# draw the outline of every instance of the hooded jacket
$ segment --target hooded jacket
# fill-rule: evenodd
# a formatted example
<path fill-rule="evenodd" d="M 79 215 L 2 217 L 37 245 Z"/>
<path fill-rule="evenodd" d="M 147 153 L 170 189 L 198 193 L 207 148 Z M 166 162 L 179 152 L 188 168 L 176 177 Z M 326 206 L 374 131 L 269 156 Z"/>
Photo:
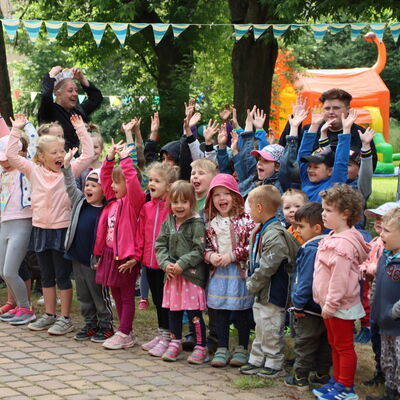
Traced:
<path fill-rule="evenodd" d="M 343 309 L 349 309 L 360 302 L 360 287 L 359 282 L 360 278 L 359 265 L 367 259 L 370 249 L 370 245 L 365 242 L 361 234 L 354 226 L 340 233 L 331 231 L 327 237 L 321 240 L 316 257 L 314 273 L 313 292 L 314 301 L 321 306 L 322 312 L 326 312 L 332 315 L 337 311 Z"/>

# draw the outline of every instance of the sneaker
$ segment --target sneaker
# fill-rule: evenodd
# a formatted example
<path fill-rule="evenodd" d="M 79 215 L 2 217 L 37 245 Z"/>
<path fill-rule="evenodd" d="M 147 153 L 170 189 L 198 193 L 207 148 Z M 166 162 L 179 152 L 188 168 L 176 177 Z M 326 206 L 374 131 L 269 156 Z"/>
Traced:
<path fill-rule="evenodd" d="M 1 307 L 0 308 L 0 316 L 7 313 L 12 310 L 16 308 L 16 306 L 12 304 L 7 302 Z"/>
<path fill-rule="evenodd" d="M 131 333 L 127 335 L 120 331 L 117 331 L 113 336 L 104 341 L 105 342 L 101 345 L 107 349 L 114 350 L 133 347 L 135 344 L 134 335 L 133 337 Z"/>
<path fill-rule="evenodd" d="M 326 385 L 330 380 L 331 379 L 330 375 L 326 374 L 318 375 L 320 374 L 316 373 L 312 375 L 311 375 L 309 379 L 310 384 L 322 386 L 322 385 Z"/>
<path fill-rule="evenodd" d="M 71 318 L 66 318 L 63 316 L 59 316 L 56 321 L 47 331 L 49 334 L 54 335 L 63 335 L 67 333 L 71 332 L 75 329 L 74 328 Z"/>
<path fill-rule="evenodd" d="M 45 313 L 39 319 L 34 322 L 32 322 L 28 325 L 28 329 L 32 330 L 33 331 L 40 331 L 49 329 L 57 320 L 56 316 L 49 315 Z"/>
<path fill-rule="evenodd" d="M 266 378 L 273 378 L 282 377 L 286 375 L 286 372 L 282 369 L 275 369 L 267 367 L 263 367 L 265 368 L 262 368 L 258 371 L 257 376 L 260 376 Z"/>
<path fill-rule="evenodd" d="M 260 367 L 258 366 L 256 366 L 250 363 L 247 363 L 247 364 L 239 368 L 239 372 L 242 374 L 249 375 L 257 375 L 258 371 L 259 373 Z"/>
<path fill-rule="evenodd" d="M 295 375 L 286 377 L 284 380 L 285 385 L 289 387 L 296 388 L 296 389 L 301 391 L 305 391 L 309 389 L 309 382 L 308 378 L 304 377 L 299 377 Z"/>
<path fill-rule="evenodd" d="M 148 299 L 141 298 L 138 304 L 139 311 L 140 310 L 144 310 L 148 309 L 149 305 L 149 303 Z"/>
<path fill-rule="evenodd" d="M 1 315 L 0 316 L 0 320 L 4 322 L 8 322 L 15 317 L 15 316 L 18 311 L 19 307 L 16 307 Z"/>
<path fill-rule="evenodd" d="M 78 341 L 81 341 L 88 340 L 98 331 L 98 327 L 97 326 L 85 325 L 75 334 L 74 339 Z"/>
<path fill-rule="evenodd" d="M 18 308 L 18 310 L 13 318 L 7 321 L 12 325 L 16 326 L 20 325 L 23 325 L 36 320 L 36 316 L 34 312 L 34 311 L 29 308 L 24 308 L 20 307 L 22 308 Z"/>
<path fill-rule="evenodd" d="M 207 348 L 202 346 L 196 345 L 193 352 L 191 354 L 187 359 L 187 361 L 191 364 L 195 364 L 199 365 L 203 363 L 208 361 L 208 355 Z"/>
<path fill-rule="evenodd" d="M 366 326 L 362 326 L 360 329 L 360 330 L 354 339 L 354 342 L 364 344 L 368 343 L 371 339 L 371 332 L 370 328 Z"/>
<path fill-rule="evenodd" d="M 180 340 L 172 340 L 169 344 L 167 349 L 161 358 L 165 361 L 177 361 L 180 356 L 180 354 L 182 351 L 182 346 Z"/>
<path fill-rule="evenodd" d="M 90 339 L 92 342 L 97 343 L 103 343 L 114 335 L 114 331 L 112 327 L 99 327 L 97 331 Z"/>
<path fill-rule="evenodd" d="M 148 342 L 142 344 L 141 348 L 146 351 L 148 351 L 150 350 L 158 344 L 162 338 L 162 337 L 163 336 L 159 335 L 157 336 Z"/>
<path fill-rule="evenodd" d="M 372 379 L 368 380 L 369 381 L 362 382 L 362 385 L 367 386 L 373 386 L 383 384 L 385 383 L 385 378 L 383 372 L 377 372 Z"/>
<path fill-rule="evenodd" d="M 344 385 L 338 382 L 337 381 L 334 385 L 332 390 L 326 393 L 319 397 L 320 400 L 359 400 L 359 398 L 357 394 L 356 394 L 354 390 L 354 386 L 350 389 L 346 389 Z"/>
<path fill-rule="evenodd" d="M 228 349 L 224 347 L 219 347 L 215 353 L 213 358 L 211 362 L 211 366 L 216 367 L 224 367 L 228 364 L 231 357 L 231 355 Z"/>
<path fill-rule="evenodd" d="M 190 333 L 186 335 L 182 344 L 183 350 L 188 351 L 193 351 L 194 348 L 196 344 L 196 339 L 194 334 Z"/>
<path fill-rule="evenodd" d="M 331 377 L 327 384 L 326 384 L 323 386 L 322 387 L 313 389 L 312 392 L 315 396 L 319 398 L 321 396 L 333 390 L 333 388 L 336 382 L 334 379 L 334 377 Z"/>
<path fill-rule="evenodd" d="M 170 341 L 165 338 L 161 337 L 161 338 L 157 344 L 152 348 L 148 351 L 149 355 L 156 357 L 162 357 L 169 347 Z"/>
<path fill-rule="evenodd" d="M 249 353 L 243 346 L 237 346 L 229 363 L 232 366 L 236 367 L 240 367 L 248 363 Z"/>

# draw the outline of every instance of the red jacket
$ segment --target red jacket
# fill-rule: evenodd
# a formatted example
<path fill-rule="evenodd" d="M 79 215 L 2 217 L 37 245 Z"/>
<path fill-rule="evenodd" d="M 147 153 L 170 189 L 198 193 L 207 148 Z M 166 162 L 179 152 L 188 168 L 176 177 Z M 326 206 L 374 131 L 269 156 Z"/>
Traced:
<path fill-rule="evenodd" d="M 100 216 L 97 228 L 96 239 L 94 250 L 94 254 L 100 256 L 106 243 L 107 230 L 108 226 L 108 214 L 111 202 L 116 201 L 118 205 L 114 230 L 113 251 L 116 260 L 120 260 L 132 258 L 135 253 L 136 241 L 136 230 L 139 213 L 145 201 L 145 195 L 141 187 L 138 179 L 136 170 L 133 165 L 131 160 L 128 156 L 120 161 L 120 166 L 126 181 L 127 193 L 125 196 L 119 199 L 115 199 L 115 193 L 111 187 L 112 181 L 112 171 L 116 160 L 110 161 L 106 158 L 102 166 L 100 174 L 101 185 L 106 199 L 108 203 L 104 208 Z"/>
<path fill-rule="evenodd" d="M 139 216 L 139 221 L 136 234 L 137 240 L 136 253 L 134 257 L 136 260 L 141 262 L 144 266 L 155 269 L 159 269 L 160 268 L 157 262 L 155 251 L 155 243 L 163 223 L 166 219 L 169 213 L 169 208 L 167 207 L 165 199 L 152 199 L 143 206 Z"/>

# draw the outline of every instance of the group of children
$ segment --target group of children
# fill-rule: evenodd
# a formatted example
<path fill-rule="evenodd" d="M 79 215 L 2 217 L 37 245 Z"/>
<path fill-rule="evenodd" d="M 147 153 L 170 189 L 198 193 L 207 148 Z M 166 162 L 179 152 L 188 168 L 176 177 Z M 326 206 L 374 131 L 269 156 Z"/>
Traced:
<path fill-rule="evenodd" d="M 70 315 L 72 295 L 71 272 L 75 278 L 77 294 L 85 324 L 73 337 L 77 340 L 90 340 L 101 343 L 107 349 L 130 348 L 138 342 L 133 329 L 136 282 L 140 275 L 146 278 L 157 313 L 158 335 L 141 347 L 151 355 L 167 361 L 175 361 L 182 356 L 182 320 L 186 312 L 194 347 L 186 361 L 198 365 L 208 360 L 207 337 L 203 311 L 208 310 L 209 332 L 218 344 L 210 364 L 215 367 L 236 366 L 244 374 L 274 378 L 284 376 L 284 329 L 289 301 L 294 319 L 295 349 L 294 374 L 285 378 L 285 384 L 301 390 L 309 388 L 309 383 L 320 386 L 312 392 L 322 400 L 359 399 L 353 387 L 357 361 L 354 345 L 354 321 L 363 317 L 368 294 L 360 292 L 360 281 L 374 282 L 370 291 L 371 318 L 381 337 L 380 367 L 384 374 L 387 391 L 380 400 L 398 399 L 400 395 L 400 210 L 396 202 L 382 218 L 372 211 L 380 238 L 368 245 L 358 227 L 363 224 L 364 206 L 371 192 L 373 130 L 355 132 L 362 147 L 352 149 L 355 114 L 337 90 L 322 101 L 329 111 L 313 108 L 310 127 L 305 130 L 299 145 L 299 127 L 309 112 L 301 98 L 289 118 L 290 130 L 284 147 L 274 143 L 263 129 L 265 114 L 255 108 L 248 111 L 244 130 L 240 128 L 233 114 L 232 126 L 227 124 L 230 112 L 225 112 L 220 130 L 211 120 L 203 132 L 205 147 L 199 143 L 196 126 L 199 119 L 192 101 L 187 105 L 182 138 L 157 150 L 159 121 L 157 113 L 153 116 L 149 141 L 142 145 L 139 119 L 123 124 L 126 142 L 111 143 L 104 161 L 100 161 L 103 143 L 99 134 L 89 134 L 81 116 L 72 114 L 71 122 L 79 138 L 81 147 L 64 150 L 64 139 L 50 131 L 37 138 L 31 125 L 23 115 L 16 115 L 10 134 L 3 136 L 0 143 L 1 188 L 0 273 L 14 298 L 1 309 L 0 320 L 16 325 L 28 323 L 28 329 L 61 335 L 75 330 Z M 22 259 L 28 248 L 36 253 L 41 269 L 45 313 L 37 320 L 29 300 L 29 292 L 18 273 Z M 238 332 L 238 345 L 230 352 L 229 335 L 232 321 Z M 120 327 L 114 333 L 111 300 L 108 289 L 114 299 Z M 56 284 L 60 290 L 61 316 L 56 316 Z M 249 338 L 254 318 L 255 336 L 250 349 Z M 31 140 L 28 153 L 24 130 Z"/>

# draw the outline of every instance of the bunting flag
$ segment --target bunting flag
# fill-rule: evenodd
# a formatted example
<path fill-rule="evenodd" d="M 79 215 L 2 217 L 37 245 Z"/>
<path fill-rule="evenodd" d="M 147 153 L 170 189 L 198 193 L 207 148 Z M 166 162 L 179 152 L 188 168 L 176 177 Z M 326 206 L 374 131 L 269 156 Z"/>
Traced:
<path fill-rule="evenodd" d="M 17 30 L 19 26 L 20 21 L 19 20 L 7 19 L 3 19 L 1 20 L 5 30 L 11 42 L 13 42 L 15 38 Z"/>
<path fill-rule="evenodd" d="M 272 25 L 274 37 L 277 38 L 281 37 L 287 30 L 290 26 L 290 24 L 276 24 Z"/>
<path fill-rule="evenodd" d="M 131 23 L 129 24 L 130 30 L 130 34 L 135 34 L 137 33 L 149 25 L 150 24 L 144 23 Z"/>
<path fill-rule="evenodd" d="M 310 26 L 312 30 L 314 35 L 314 39 L 315 39 L 317 43 L 320 43 L 323 39 L 328 29 L 328 24 L 312 24 Z"/>
<path fill-rule="evenodd" d="M 21 94 L 21 90 L 19 89 L 15 89 L 14 91 L 14 95 L 16 99 L 17 102 Z"/>
<path fill-rule="evenodd" d="M 60 31 L 64 23 L 65 22 L 57 21 L 44 21 L 48 35 L 48 36 L 50 43 L 54 43 L 58 34 Z"/>
<path fill-rule="evenodd" d="M 330 23 L 329 28 L 330 33 L 334 35 L 342 31 L 346 26 L 346 24 L 331 24 Z"/>
<path fill-rule="evenodd" d="M 107 23 L 89 22 L 88 24 L 92 32 L 94 40 L 95 40 L 97 46 L 99 47 L 107 25 Z"/>
<path fill-rule="evenodd" d="M 30 92 L 31 103 L 32 102 L 33 102 L 37 96 L 38 92 Z"/>
<path fill-rule="evenodd" d="M 153 29 L 154 38 L 156 46 L 159 44 L 168 30 L 170 25 L 168 24 L 151 24 L 151 25 Z"/>
<path fill-rule="evenodd" d="M 67 22 L 67 28 L 68 38 L 70 38 L 78 32 L 85 24 L 84 22 Z"/>
<path fill-rule="evenodd" d="M 368 24 L 362 23 L 352 23 L 351 26 L 351 39 L 352 41 L 356 40 L 359 35 L 360 35 L 362 31 L 366 26 Z"/>
<path fill-rule="evenodd" d="M 121 101 L 119 97 L 120 96 L 109 96 L 109 100 L 111 108 L 112 107 L 116 107 L 120 106 L 122 102 Z"/>
<path fill-rule="evenodd" d="M 383 38 L 384 31 L 386 23 L 370 23 L 369 25 L 376 35 L 380 42 L 382 42 Z"/>
<path fill-rule="evenodd" d="M 290 25 L 291 29 L 292 30 L 296 30 L 302 27 L 304 25 L 298 24 L 292 24 Z"/>
<path fill-rule="evenodd" d="M 128 28 L 128 24 L 126 23 L 109 23 L 109 25 L 113 31 L 119 41 L 122 47 L 124 45 L 127 33 Z"/>
<path fill-rule="evenodd" d="M 270 24 L 256 24 L 258 25 L 253 25 L 254 39 L 255 41 L 259 39 L 259 38 L 265 31 L 267 29 L 270 27 Z"/>
<path fill-rule="evenodd" d="M 173 32 L 174 38 L 174 39 L 179 38 L 177 37 L 191 25 L 188 24 L 171 24 Z"/>
<path fill-rule="evenodd" d="M 396 44 L 399 37 L 400 31 L 400 23 L 398 22 L 390 25 L 390 30 L 392 35 L 395 42 Z"/>
<path fill-rule="evenodd" d="M 127 105 L 132 101 L 132 97 L 130 96 L 126 96 L 125 94 L 124 99 L 124 104 Z"/>
<path fill-rule="evenodd" d="M 251 26 L 251 24 L 235 24 L 234 27 L 234 34 L 236 41 L 239 41 L 248 31 Z"/>
<path fill-rule="evenodd" d="M 138 98 L 140 104 L 145 100 L 146 96 L 140 96 L 139 99 Z"/>
<path fill-rule="evenodd" d="M 78 97 L 78 101 L 80 105 L 83 101 L 84 101 L 86 96 L 83 94 L 79 94 Z"/>
<path fill-rule="evenodd" d="M 34 44 L 35 44 L 39 34 L 41 26 L 43 22 L 44 21 L 34 20 L 25 20 L 27 21 L 22 21 L 24 25 L 28 35 L 33 45 Z"/>

